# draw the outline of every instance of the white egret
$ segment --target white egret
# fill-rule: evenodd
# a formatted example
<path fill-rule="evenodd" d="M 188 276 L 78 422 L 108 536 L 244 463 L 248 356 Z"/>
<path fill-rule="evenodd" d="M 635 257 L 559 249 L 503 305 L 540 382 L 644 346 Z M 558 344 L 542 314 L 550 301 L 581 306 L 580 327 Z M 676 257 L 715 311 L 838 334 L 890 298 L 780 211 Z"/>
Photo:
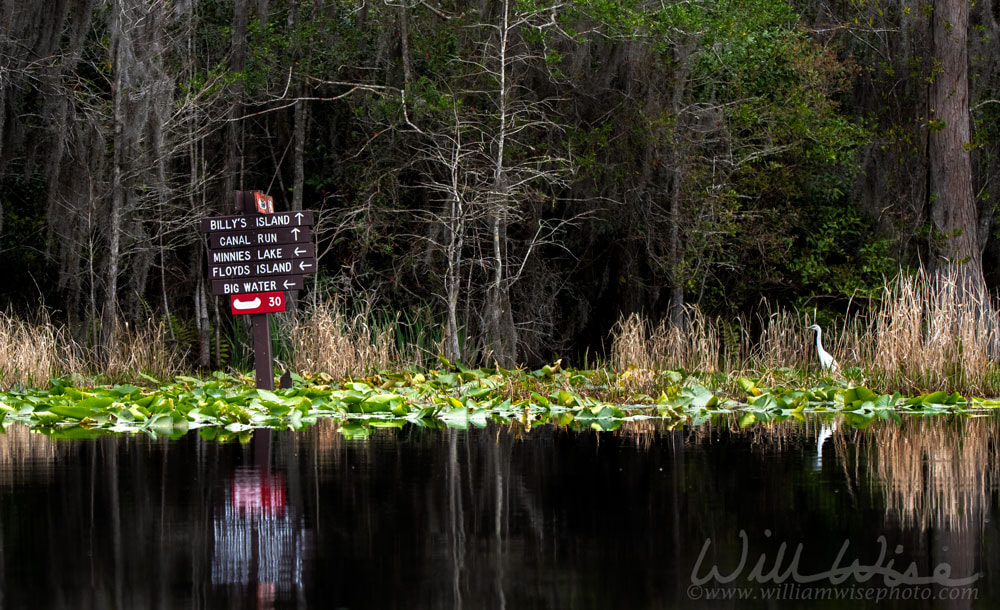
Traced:
<path fill-rule="evenodd" d="M 807 327 L 807 330 L 816 330 L 816 347 L 821 366 L 824 371 L 835 371 L 839 368 L 838 364 L 831 354 L 830 354 L 822 347 L 821 336 L 822 332 L 820 327 L 814 324 Z"/>

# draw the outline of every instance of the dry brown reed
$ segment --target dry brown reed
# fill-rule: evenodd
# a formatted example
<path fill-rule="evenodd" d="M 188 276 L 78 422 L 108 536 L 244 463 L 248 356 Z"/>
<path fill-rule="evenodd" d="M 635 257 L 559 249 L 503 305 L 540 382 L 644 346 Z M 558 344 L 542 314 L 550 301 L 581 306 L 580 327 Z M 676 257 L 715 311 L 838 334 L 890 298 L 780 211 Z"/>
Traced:
<path fill-rule="evenodd" d="M 47 313 L 42 310 L 37 321 L 32 323 L 7 313 L 0 313 L 0 390 L 5 390 L 17 386 L 28 386 L 46 383 L 59 370 L 62 356 L 60 348 L 68 343 L 65 330 L 54 326 L 48 318 Z"/>
<path fill-rule="evenodd" d="M 645 370 L 662 369 L 684 369 L 712 373 L 718 371 L 721 340 L 717 323 L 703 315 L 697 307 L 691 306 L 685 308 L 682 327 L 668 327 L 663 320 L 655 326 L 636 313 L 619 322 L 614 329 L 610 361 L 618 370 L 624 370 L 632 366 Z"/>
<path fill-rule="evenodd" d="M 287 332 L 291 342 L 291 364 L 292 370 L 314 374 L 324 373 L 335 379 L 369 374 L 402 363 L 396 346 L 394 324 L 390 323 L 381 328 L 373 328 L 368 321 L 370 317 L 367 311 L 348 318 L 343 312 L 340 303 L 320 300 L 288 322 Z"/>
<path fill-rule="evenodd" d="M 183 358 L 168 341 L 163 325 L 153 321 L 143 328 L 130 328 L 123 324 L 114 335 L 110 346 L 102 349 L 85 346 L 75 340 L 65 326 L 54 323 L 46 310 L 40 309 L 32 322 L 8 313 L 0 313 L 0 391 L 17 387 L 46 386 L 50 378 L 71 377 L 82 383 L 95 383 L 107 381 L 138 381 L 139 372 L 162 379 L 168 379 L 180 372 Z"/>
<path fill-rule="evenodd" d="M 773 307 L 764 301 L 762 311 L 758 316 L 761 330 L 758 341 L 748 341 L 749 345 L 744 348 L 750 355 L 748 369 L 759 371 L 766 371 L 782 368 L 792 368 L 805 369 L 809 363 L 809 352 L 803 349 L 803 338 L 811 338 L 811 332 L 804 332 L 802 322 L 794 311 L 778 307 Z M 746 331 L 747 323 L 741 319 L 738 325 L 743 329 L 742 336 L 749 339 L 749 332 Z"/>
<path fill-rule="evenodd" d="M 825 349 L 834 354 L 842 367 L 859 367 L 872 360 L 871 355 L 871 314 L 866 312 L 858 312 L 843 319 L 839 327 L 832 327 L 824 330 L 822 338 Z M 818 359 L 815 348 L 815 337 L 809 332 L 806 349 L 812 366 L 818 369 Z M 812 316 L 805 320 L 807 325 L 815 323 L 815 311 Z"/>
<path fill-rule="evenodd" d="M 739 318 L 729 328 L 729 334 L 724 340 L 721 331 L 722 321 L 709 319 L 695 307 L 687 307 L 684 328 L 667 327 L 663 321 L 655 325 L 636 313 L 619 321 L 613 331 L 610 363 L 619 371 L 635 368 L 642 371 L 673 369 L 714 373 L 721 369 L 731 373 L 749 374 L 752 370 L 758 376 L 779 368 L 805 368 L 809 365 L 811 337 L 795 312 L 762 302 L 762 312 L 756 316 L 756 320 Z"/>
<path fill-rule="evenodd" d="M 998 391 L 997 366 L 989 355 L 999 340 L 996 309 L 985 299 L 964 287 L 961 273 L 946 269 L 934 274 L 920 272 L 914 275 L 901 277 L 886 288 L 881 307 L 876 311 L 868 339 L 870 368 L 869 375 L 882 384 L 905 392 L 952 389 L 979 394 L 995 395 Z"/>
<path fill-rule="evenodd" d="M 110 381 L 128 381 L 134 379 L 136 372 L 141 372 L 161 380 L 168 380 L 182 371 L 184 355 L 175 349 L 169 338 L 167 328 L 162 321 L 149 320 L 145 327 L 132 327 L 127 324 L 120 324 L 113 336 L 112 346 L 104 351 L 108 353 L 100 370 Z"/>
<path fill-rule="evenodd" d="M 842 371 L 851 369 L 852 381 L 886 392 L 898 391 L 909 394 L 940 390 L 957 391 L 976 396 L 1000 395 L 1000 324 L 996 307 L 965 287 L 961 273 L 945 268 L 934 274 L 922 271 L 887 281 L 882 299 L 843 318 L 838 326 L 824 329 L 823 346 L 837 358 Z M 618 322 L 613 334 L 611 363 L 619 372 L 634 367 L 642 371 L 676 368 L 714 373 L 718 362 L 729 375 L 748 375 L 762 379 L 762 383 L 786 381 L 790 371 L 819 373 L 814 334 L 806 329 L 816 316 L 762 302 L 758 316 L 737 319 L 727 326 L 720 320 L 708 320 L 696 310 L 689 310 L 689 320 L 682 331 L 666 327 L 663 322 L 656 325 L 636 314 Z M 726 340 L 720 342 L 719 328 L 727 328 Z"/>

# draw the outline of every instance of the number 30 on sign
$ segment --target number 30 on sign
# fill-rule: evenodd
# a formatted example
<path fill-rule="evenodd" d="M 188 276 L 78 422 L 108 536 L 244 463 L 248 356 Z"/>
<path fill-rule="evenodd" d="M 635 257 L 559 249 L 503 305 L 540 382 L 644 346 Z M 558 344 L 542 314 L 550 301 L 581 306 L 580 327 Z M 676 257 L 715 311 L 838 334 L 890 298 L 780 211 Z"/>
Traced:
<path fill-rule="evenodd" d="M 235 294 L 230 296 L 231 306 L 231 310 L 234 315 L 285 312 L 285 293 L 281 291 L 277 292 L 270 292 L 239 294 Z"/>

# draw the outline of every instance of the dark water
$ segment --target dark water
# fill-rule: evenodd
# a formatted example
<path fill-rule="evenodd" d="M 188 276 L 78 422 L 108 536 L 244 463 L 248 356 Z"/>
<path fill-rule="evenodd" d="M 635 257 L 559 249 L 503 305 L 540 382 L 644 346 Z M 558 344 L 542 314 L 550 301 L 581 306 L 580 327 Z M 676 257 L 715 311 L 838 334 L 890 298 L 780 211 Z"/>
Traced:
<path fill-rule="evenodd" d="M 361 441 L 346 441 L 330 421 L 299 432 L 257 432 L 250 444 L 217 444 L 192 434 L 175 442 L 130 436 L 87 441 L 54 441 L 14 425 L 0 439 L 0 608 L 596 608 L 999 607 L 998 418 L 922 418 L 880 423 L 865 431 L 790 422 L 739 429 L 731 418 L 690 430 L 671 431 L 649 421 L 627 423 L 615 433 L 538 427 L 529 431 L 495 426 L 471 430 L 389 429 Z M 922 583 L 903 585 L 892 579 L 903 574 Z"/>

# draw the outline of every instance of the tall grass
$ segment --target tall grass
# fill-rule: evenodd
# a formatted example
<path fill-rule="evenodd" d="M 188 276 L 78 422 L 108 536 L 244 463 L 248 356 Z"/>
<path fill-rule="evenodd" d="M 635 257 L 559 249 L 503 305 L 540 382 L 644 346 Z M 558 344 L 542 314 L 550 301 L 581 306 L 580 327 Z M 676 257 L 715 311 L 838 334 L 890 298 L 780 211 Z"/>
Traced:
<path fill-rule="evenodd" d="M 878 391 L 911 394 L 940 390 L 978 396 L 1000 396 L 1000 324 L 995 306 L 963 288 L 961 275 L 946 271 L 934 274 L 917 272 L 886 283 L 881 299 L 842 318 L 837 325 L 824 328 L 823 343 L 840 363 L 841 374 Z M 630 372 L 630 388 L 657 394 L 658 371 L 679 370 L 709 374 L 724 372 L 733 381 L 742 374 L 771 382 L 812 383 L 826 377 L 817 365 L 813 332 L 804 329 L 816 315 L 763 303 L 755 316 L 728 320 L 708 317 L 695 307 L 688 307 L 678 328 L 652 322 L 636 314 L 620 320 L 614 329 L 607 367 Z M 44 309 L 31 321 L 0 312 L 0 389 L 44 385 L 52 377 L 73 377 L 84 382 L 99 383 L 141 380 L 140 373 L 166 380 L 187 369 L 181 344 L 169 340 L 164 325 L 153 321 L 140 328 L 118 327 L 113 344 L 99 349 L 76 342 L 65 326 L 54 323 Z M 426 312 L 387 314 L 365 309 L 349 316 L 338 300 L 321 300 L 284 320 L 281 335 L 287 338 L 286 367 L 298 372 L 324 373 L 335 379 L 410 366 L 424 366 L 440 352 L 440 329 Z"/>
<path fill-rule="evenodd" d="M 177 344 L 169 339 L 169 331 L 164 322 L 150 319 L 145 326 L 134 327 L 121 323 L 115 332 L 112 347 L 104 350 L 106 354 L 103 360 L 96 357 L 95 349 L 87 350 L 88 362 L 103 362 L 100 371 L 110 381 L 132 381 L 138 372 L 166 381 L 184 371 L 185 357 Z"/>
<path fill-rule="evenodd" d="M 809 362 L 808 353 L 802 349 L 804 335 L 802 322 L 794 312 L 783 308 L 773 307 L 765 301 L 761 312 L 757 316 L 757 324 L 741 318 L 737 320 L 736 327 L 740 329 L 742 340 L 739 350 L 740 355 L 747 354 L 740 361 L 738 369 L 768 372 L 780 369 L 806 369 Z M 760 327 L 759 339 L 754 342 L 752 332 L 753 327 Z"/>
<path fill-rule="evenodd" d="M 839 361 L 841 374 L 884 392 L 899 391 L 906 394 L 943 390 L 982 396 L 1000 395 L 1000 326 L 996 306 L 963 287 L 962 273 L 947 269 L 936 273 L 922 271 L 887 281 L 880 300 L 843 318 L 838 326 L 823 329 L 823 345 Z M 794 379 L 801 382 L 816 381 L 822 376 L 816 358 L 814 334 L 804 328 L 815 320 L 809 313 L 772 306 L 765 302 L 757 316 L 732 320 L 709 320 L 692 307 L 682 328 L 667 328 L 664 323 L 654 324 L 635 314 L 619 321 L 613 332 L 611 365 L 618 369 L 679 369 L 709 372 L 721 370 L 733 375 L 752 375 L 770 381 Z"/>
<path fill-rule="evenodd" d="M 284 330 L 290 338 L 290 365 L 293 370 L 313 374 L 325 373 L 334 379 L 363 375 L 386 369 L 401 362 L 400 351 L 396 342 L 397 330 L 394 320 L 385 320 L 380 324 L 372 324 L 370 312 L 362 312 L 350 317 L 345 314 L 339 302 L 320 300 L 286 322 L 288 326 Z"/>
<path fill-rule="evenodd" d="M 42 311 L 35 322 L 30 322 L 7 313 L 0 313 L 0 390 L 5 390 L 13 387 L 45 384 L 62 369 L 77 369 L 80 363 L 75 359 L 77 349 L 68 349 L 73 343 L 65 329 L 53 325 L 48 317 L 47 312 Z"/>
<path fill-rule="evenodd" d="M 26 320 L 9 313 L 0 313 L 0 390 L 33 386 L 45 386 L 51 378 L 69 377 L 86 384 L 113 382 L 138 381 L 141 373 L 161 379 L 168 379 L 182 370 L 183 357 L 170 342 L 162 324 L 151 320 L 146 326 L 137 328 L 122 324 L 113 335 L 112 344 L 103 348 L 88 346 L 74 339 L 66 327 L 53 322 L 44 307 L 37 312 L 34 320 Z"/>
<path fill-rule="evenodd" d="M 682 327 L 668 327 L 664 321 L 654 325 L 635 313 L 617 323 L 614 329 L 610 361 L 613 366 L 621 370 L 634 366 L 640 369 L 684 369 L 712 373 L 718 371 L 720 350 L 722 345 L 718 324 L 704 316 L 698 308 L 693 306 L 685 308 Z"/>
<path fill-rule="evenodd" d="M 986 300 L 963 290 L 961 274 L 941 273 L 930 275 L 922 272 L 912 276 L 901 278 L 886 288 L 881 307 L 876 311 L 867 338 L 868 352 L 865 357 L 870 377 L 880 384 L 907 392 L 935 389 L 961 389 L 965 391 L 995 395 L 1000 389 L 997 364 L 998 328 L 996 308 Z"/>
<path fill-rule="evenodd" d="M 31 321 L 9 313 L 0 312 L 0 391 L 30 387 L 46 386 L 51 378 L 69 378 L 82 385 L 147 381 L 143 375 L 166 381 L 181 373 L 190 373 L 192 364 L 184 341 L 172 341 L 165 323 L 153 320 L 140 328 L 119 322 L 110 346 L 91 346 L 75 339 L 66 326 L 54 322 L 43 307 Z M 337 301 L 321 301 L 293 318 L 278 317 L 280 330 L 274 341 L 286 340 L 286 367 L 299 372 L 324 373 L 335 379 L 366 374 L 385 369 L 426 362 L 430 352 L 435 359 L 438 351 L 434 343 L 433 326 L 418 312 L 394 317 L 365 310 L 349 317 Z"/>

